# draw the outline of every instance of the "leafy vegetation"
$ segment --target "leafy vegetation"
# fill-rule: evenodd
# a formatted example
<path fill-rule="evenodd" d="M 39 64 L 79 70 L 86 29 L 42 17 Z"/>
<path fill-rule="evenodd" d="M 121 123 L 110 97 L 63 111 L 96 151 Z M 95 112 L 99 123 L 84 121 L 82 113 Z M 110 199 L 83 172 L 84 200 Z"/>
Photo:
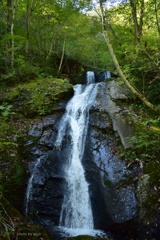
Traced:
<path fill-rule="evenodd" d="M 72 92 L 72 84 L 69 83 L 68 80 L 48 78 L 44 78 L 46 79 L 36 79 L 24 84 L 20 84 L 15 87 L 10 88 L 6 91 L 8 92 L 2 91 L 1 92 L 1 101 L 3 101 L 3 103 L 0 109 L 1 113 L 1 115 L 7 117 L 8 115 L 12 115 L 14 114 L 13 109 L 16 113 L 20 113 L 23 115 L 30 117 L 32 117 L 36 115 L 43 115 L 52 113 L 53 109 L 54 106 L 58 103 L 59 99 L 64 99 L 68 97 Z M 9 102 L 13 104 L 11 106 Z M 11 110 L 12 107 L 12 112 Z"/>
<path fill-rule="evenodd" d="M 127 102 L 124 107 L 129 109 L 131 113 L 136 114 L 135 120 L 132 114 L 127 116 L 126 120 L 132 127 L 135 135 L 130 138 L 128 138 L 128 141 L 132 143 L 133 147 L 132 148 L 127 150 L 128 151 L 124 151 L 124 149 L 121 149 L 120 154 L 122 157 L 126 157 L 126 160 L 127 158 L 129 162 L 134 162 L 135 159 L 139 160 L 137 161 L 142 161 L 143 165 L 151 161 L 159 161 L 160 152 L 160 148 L 159 144 L 160 140 L 160 118 L 148 112 L 146 108 L 139 103 L 133 103 L 127 106 Z"/>
<path fill-rule="evenodd" d="M 7 118 L 10 114 L 13 114 L 13 112 L 11 113 L 10 109 L 12 108 L 12 105 L 9 105 L 5 103 L 4 104 L 0 106 L 0 111 L 1 115 L 5 118 Z"/>

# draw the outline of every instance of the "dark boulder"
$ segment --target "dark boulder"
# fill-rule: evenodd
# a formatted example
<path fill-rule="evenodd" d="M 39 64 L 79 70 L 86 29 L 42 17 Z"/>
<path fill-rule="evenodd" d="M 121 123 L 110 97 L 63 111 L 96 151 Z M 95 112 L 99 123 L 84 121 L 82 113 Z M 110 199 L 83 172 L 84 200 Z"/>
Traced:
<path fill-rule="evenodd" d="M 116 78 L 120 77 L 116 74 L 106 70 L 106 71 L 101 72 L 95 71 L 95 74 L 96 82 L 102 82 L 107 79 Z"/>

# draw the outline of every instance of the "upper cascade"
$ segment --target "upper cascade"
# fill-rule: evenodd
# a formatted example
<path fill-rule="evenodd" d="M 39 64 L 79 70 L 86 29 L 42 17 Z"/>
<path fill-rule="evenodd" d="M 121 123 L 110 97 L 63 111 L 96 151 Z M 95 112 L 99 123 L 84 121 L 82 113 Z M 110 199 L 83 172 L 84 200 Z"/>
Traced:
<path fill-rule="evenodd" d="M 95 73 L 92 71 L 87 71 L 86 76 L 86 78 L 87 84 L 94 83 L 95 83 Z"/>

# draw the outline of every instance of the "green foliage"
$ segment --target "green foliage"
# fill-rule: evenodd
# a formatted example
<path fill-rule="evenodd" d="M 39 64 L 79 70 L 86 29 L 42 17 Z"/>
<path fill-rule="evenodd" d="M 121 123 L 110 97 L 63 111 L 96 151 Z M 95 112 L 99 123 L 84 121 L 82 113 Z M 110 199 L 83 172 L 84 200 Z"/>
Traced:
<path fill-rule="evenodd" d="M 132 127 L 134 134 L 133 136 L 128 138 L 128 142 L 132 143 L 133 145 L 134 146 L 126 150 L 124 150 L 124 148 L 119 146 L 119 153 L 120 157 L 126 160 L 130 163 L 141 162 L 145 164 L 149 162 L 159 161 L 160 153 L 160 144 L 159 146 L 160 138 L 160 118 L 156 116 L 153 116 L 153 114 L 149 115 L 146 111 L 146 109 L 142 105 L 137 102 L 138 103 L 134 103 L 130 104 L 129 108 L 131 112 L 134 111 L 135 117 L 136 115 L 135 119 L 129 119 L 127 120 L 131 127 Z"/>
<path fill-rule="evenodd" d="M 17 84 L 25 82 L 31 79 L 35 79 L 36 77 L 40 75 L 40 68 L 37 66 L 32 65 L 28 63 L 27 62 L 24 58 L 23 56 L 19 56 L 17 60 L 17 65 L 16 63 L 15 69 L 8 69 L 10 70 L 1 75 L 0 84 L 2 86 L 6 85 L 13 86 Z"/>
<path fill-rule="evenodd" d="M 2 103 L 4 104 L 0 106 L 0 115 L 4 117 L 5 119 L 11 114 L 13 114 L 13 112 L 11 112 L 12 105 L 6 104 L 8 103 Z"/>
<path fill-rule="evenodd" d="M 20 84 L 16 87 L 14 87 L 10 88 L 7 92 L 2 92 L 1 97 L 2 99 L 11 103 L 14 111 L 17 113 L 20 113 L 26 116 L 32 117 L 34 115 L 44 115 L 52 112 L 53 107 L 57 104 L 58 101 L 66 98 L 69 97 L 72 91 L 72 84 L 70 84 L 68 80 L 56 79 L 51 77 L 51 78 L 36 79 L 24 84 Z M 13 111 L 11 112 L 9 111 L 11 106 L 10 104 L 2 106 L 2 113 L 7 115 L 8 114 L 13 114 Z"/>
<path fill-rule="evenodd" d="M 136 132 L 135 136 L 131 137 L 130 141 L 134 144 L 134 145 L 133 149 L 136 154 L 136 157 L 141 159 L 142 161 L 146 162 L 151 160 L 155 160 L 158 159 L 160 152 L 160 144 L 159 146 L 160 138 L 160 118 L 155 118 L 157 119 L 148 119 L 144 120 L 143 118 L 143 122 L 141 122 L 137 123 L 134 127 L 135 132 Z"/>

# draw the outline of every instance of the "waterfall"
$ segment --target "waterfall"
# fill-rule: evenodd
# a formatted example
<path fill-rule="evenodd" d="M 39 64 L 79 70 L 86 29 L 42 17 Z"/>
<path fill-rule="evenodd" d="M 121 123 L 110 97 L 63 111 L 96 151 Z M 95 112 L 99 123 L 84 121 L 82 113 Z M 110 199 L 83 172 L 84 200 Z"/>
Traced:
<path fill-rule="evenodd" d="M 109 79 L 111 78 L 111 74 L 110 71 L 106 71 L 104 72 L 105 76 L 105 80 L 106 79 L 110 78 Z"/>
<path fill-rule="evenodd" d="M 94 103 L 97 92 L 98 84 L 95 84 L 94 72 L 87 72 L 87 85 L 83 86 L 78 83 L 74 88 L 74 96 L 69 102 L 66 107 L 66 111 L 60 123 L 57 138 L 55 144 L 56 148 L 61 148 L 64 135 L 67 130 L 71 140 L 70 153 L 70 158 L 68 161 L 65 171 L 65 176 L 67 187 L 64 197 L 59 223 L 60 227 L 71 233 L 71 235 L 82 235 L 79 233 L 91 235 L 91 231 L 93 232 L 94 227 L 92 211 L 91 203 L 89 193 L 89 186 L 85 178 L 85 172 L 81 161 L 82 161 L 83 156 L 88 125 L 89 119 L 89 109 Z"/>

